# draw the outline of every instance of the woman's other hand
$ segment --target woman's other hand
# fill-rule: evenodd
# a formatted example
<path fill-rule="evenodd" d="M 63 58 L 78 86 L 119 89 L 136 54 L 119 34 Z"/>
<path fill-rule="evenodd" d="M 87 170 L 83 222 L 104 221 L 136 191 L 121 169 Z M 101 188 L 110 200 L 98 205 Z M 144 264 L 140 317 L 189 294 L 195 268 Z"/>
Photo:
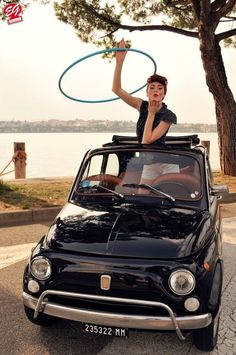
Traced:
<path fill-rule="evenodd" d="M 150 102 L 149 100 L 148 109 L 149 114 L 154 115 L 155 117 L 155 115 L 160 109 L 162 105 L 162 103 L 160 106 L 160 102 L 159 102 L 155 100 L 151 100 Z"/>

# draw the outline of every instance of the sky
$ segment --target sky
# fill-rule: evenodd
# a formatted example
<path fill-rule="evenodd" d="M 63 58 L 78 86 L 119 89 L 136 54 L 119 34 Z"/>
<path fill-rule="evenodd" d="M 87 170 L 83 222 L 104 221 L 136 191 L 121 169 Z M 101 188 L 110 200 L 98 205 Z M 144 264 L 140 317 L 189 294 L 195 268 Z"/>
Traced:
<path fill-rule="evenodd" d="M 75 31 L 72 27 L 59 21 L 55 16 L 54 11 L 51 5 L 44 6 L 33 3 L 23 14 L 23 21 L 9 25 L 6 21 L 0 21 L 0 121 L 18 120 L 35 121 L 54 119 L 65 120 L 83 119 L 84 120 L 97 119 L 137 121 L 138 112 L 120 100 L 105 103 L 91 104 L 77 102 L 69 99 L 62 94 L 58 87 L 58 80 L 67 67 L 78 60 L 101 49 L 91 44 L 85 44 L 76 36 Z M 172 111 L 176 113 L 179 123 L 204 123 L 212 124 L 216 123 L 214 101 L 206 85 L 200 54 L 198 40 L 175 34 L 161 31 L 149 31 L 128 33 L 120 30 L 117 35 L 118 39 L 124 38 L 132 40 L 132 48 L 140 50 L 148 54 L 155 60 L 158 73 L 168 78 L 168 91 L 164 101 Z M 64 77 L 62 83 L 63 90 L 69 95 L 83 100 L 101 100 L 115 97 L 111 90 L 115 59 L 109 62 L 97 54 L 74 66 Z M 132 91 L 145 84 L 147 78 L 153 73 L 154 67 L 152 62 L 147 56 L 134 52 L 129 52 L 126 58 L 122 78 L 123 87 L 128 91 Z M 236 95 L 236 49 L 222 48 L 222 52 L 229 84 L 234 95 Z M 146 99 L 146 93 L 144 89 L 134 95 Z"/>

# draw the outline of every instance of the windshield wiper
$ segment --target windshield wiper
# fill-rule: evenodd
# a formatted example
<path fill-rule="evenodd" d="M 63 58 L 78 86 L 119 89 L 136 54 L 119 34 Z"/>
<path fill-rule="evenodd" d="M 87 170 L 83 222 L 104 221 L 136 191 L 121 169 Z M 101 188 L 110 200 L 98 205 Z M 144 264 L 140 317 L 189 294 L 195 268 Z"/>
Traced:
<path fill-rule="evenodd" d="M 115 191 L 105 187 L 101 185 L 91 185 L 93 186 L 89 186 L 79 187 L 79 190 L 87 189 L 98 188 L 103 189 L 101 190 L 107 191 L 118 197 L 123 199 L 124 197 L 124 195 Z"/>
<path fill-rule="evenodd" d="M 94 185 L 94 187 L 100 188 L 106 191 L 110 192 L 116 196 L 121 197 L 119 198 L 124 198 L 124 195 L 115 191 L 105 187 L 102 185 Z"/>
<path fill-rule="evenodd" d="M 173 203 L 175 202 L 175 198 L 168 194 L 167 194 L 160 190 L 148 184 L 141 184 L 127 183 L 122 185 L 124 187 L 128 187 L 141 188 L 145 188 L 166 198 L 169 202 Z"/>

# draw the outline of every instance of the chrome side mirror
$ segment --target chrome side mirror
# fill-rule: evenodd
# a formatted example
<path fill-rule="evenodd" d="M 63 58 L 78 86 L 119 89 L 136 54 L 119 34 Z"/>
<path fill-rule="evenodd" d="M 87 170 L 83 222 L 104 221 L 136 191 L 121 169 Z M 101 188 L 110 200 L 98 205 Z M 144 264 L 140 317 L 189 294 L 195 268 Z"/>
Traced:
<path fill-rule="evenodd" d="M 211 189 L 210 194 L 214 196 L 221 196 L 229 193 L 229 189 L 227 185 L 223 184 L 217 185 L 219 184 L 214 184 Z"/>

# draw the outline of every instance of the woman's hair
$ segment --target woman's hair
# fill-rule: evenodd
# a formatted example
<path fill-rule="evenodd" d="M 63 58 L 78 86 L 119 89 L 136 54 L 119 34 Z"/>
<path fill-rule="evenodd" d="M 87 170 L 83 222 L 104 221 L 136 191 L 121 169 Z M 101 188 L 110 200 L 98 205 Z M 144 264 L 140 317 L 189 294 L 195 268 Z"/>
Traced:
<path fill-rule="evenodd" d="M 154 83 L 152 82 L 157 82 L 163 85 L 164 87 L 165 94 L 166 94 L 168 81 L 166 77 L 156 74 L 154 74 L 147 79 L 147 84 Z"/>

